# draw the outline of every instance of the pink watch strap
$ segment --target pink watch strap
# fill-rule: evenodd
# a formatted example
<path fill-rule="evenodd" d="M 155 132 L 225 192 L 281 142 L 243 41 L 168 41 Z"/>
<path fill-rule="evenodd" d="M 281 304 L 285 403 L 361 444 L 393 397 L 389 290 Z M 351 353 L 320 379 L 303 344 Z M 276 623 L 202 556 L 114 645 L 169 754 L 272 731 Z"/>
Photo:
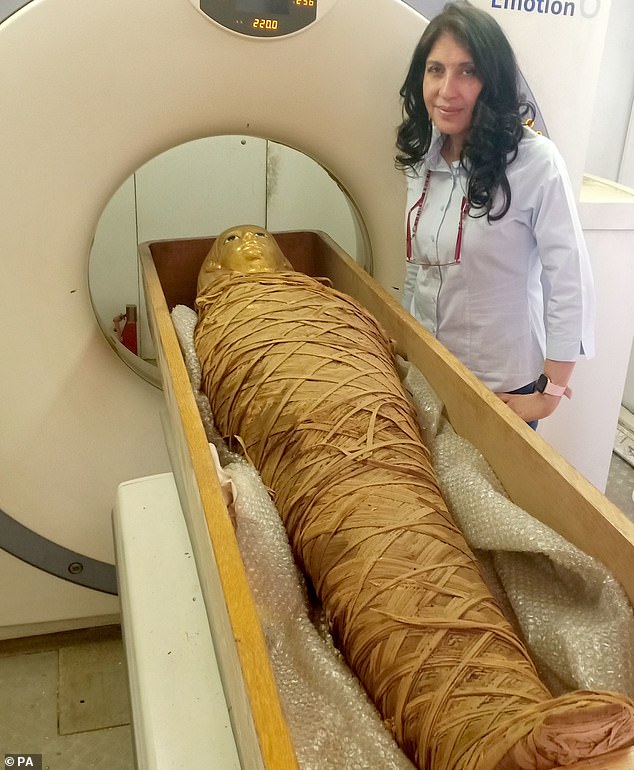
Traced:
<path fill-rule="evenodd" d="M 548 380 L 543 392 L 547 394 L 559 397 L 564 396 L 570 399 L 572 395 L 572 390 L 567 386 L 559 386 L 555 384 Z"/>

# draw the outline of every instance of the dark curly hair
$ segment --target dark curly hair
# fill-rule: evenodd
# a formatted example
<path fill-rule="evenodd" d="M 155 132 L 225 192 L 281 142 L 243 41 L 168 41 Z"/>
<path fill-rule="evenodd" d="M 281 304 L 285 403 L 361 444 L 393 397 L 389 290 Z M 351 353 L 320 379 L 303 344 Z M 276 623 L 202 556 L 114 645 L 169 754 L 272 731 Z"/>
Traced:
<path fill-rule="evenodd" d="M 481 209 L 490 221 L 500 220 L 507 212 L 511 202 L 511 192 L 505 168 L 515 159 L 522 134 L 522 124 L 525 117 L 534 117 L 535 107 L 520 95 L 518 67 L 514 53 L 503 31 L 489 14 L 474 7 L 466 0 L 457 0 L 446 5 L 442 13 L 432 19 L 415 49 L 405 81 L 401 89 L 403 121 L 398 128 L 396 166 L 402 170 L 413 168 L 422 160 L 429 149 L 432 135 L 432 124 L 424 102 L 422 85 L 427 59 L 432 48 L 441 35 L 448 33 L 472 55 L 477 75 L 483 85 L 474 109 L 470 131 L 462 149 L 461 162 L 468 172 L 468 198 L 472 208 Z M 492 213 L 494 197 L 499 188 L 504 199 L 498 212 Z"/>

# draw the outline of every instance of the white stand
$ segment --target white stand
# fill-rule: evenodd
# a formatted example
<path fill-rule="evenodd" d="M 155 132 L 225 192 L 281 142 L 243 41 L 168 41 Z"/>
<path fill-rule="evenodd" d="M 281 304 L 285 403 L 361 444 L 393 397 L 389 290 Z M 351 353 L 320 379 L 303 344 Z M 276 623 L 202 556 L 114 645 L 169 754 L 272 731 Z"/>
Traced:
<path fill-rule="evenodd" d="M 210 770 L 238 770 L 240 766 L 188 534 L 173 476 L 168 473 L 127 482 L 119 486 L 113 520 L 123 635 L 129 672 L 133 727 L 137 765 L 140 770 L 190 770 L 204 767 Z"/>

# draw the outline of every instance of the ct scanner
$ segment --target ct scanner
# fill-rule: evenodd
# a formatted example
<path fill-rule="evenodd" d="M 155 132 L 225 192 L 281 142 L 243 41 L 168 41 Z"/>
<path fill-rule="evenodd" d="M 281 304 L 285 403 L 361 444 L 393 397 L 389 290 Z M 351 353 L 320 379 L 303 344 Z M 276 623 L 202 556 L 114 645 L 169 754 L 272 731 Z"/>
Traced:
<path fill-rule="evenodd" d="M 88 283 L 88 257 L 98 220 L 110 197 L 135 169 L 166 149 L 200 137 L 233 134 L 267 138 L 302 151 L 330 172 L 355 203 L 369 261 L 378 282 L 396 294 L 402 276 L 404 188 L 392 160 L 394 129 L 399 119 L 398 88 L 426 18 L 402 0 L 100 0 L 0 0 L 0 263 L 2 267 L 0 314 L 0 354 L 3 366 L 0 411 L 0 580 L 5 588 L 0 597 L 0 638 L 103 624 L 119 619 L 110 513 L 121 482 L 170 471 L 170 461 L 161 426 L 163 394 L 130 370 L 104 339 L 93 312 Z M 443 5 L 443 0 L 418 0 L 417 7 L 432 15 Z"/>
<path fill-rule="evenodd" d="M 21 635 L 33 627 L 52 630 L 74 623 L 99 622 L 117 615 L 117 601 L 106 592 L 113 589 L 110 517 L 116 486 L 122 481 L 169 469 L 160 423 L 161 395 L 120 361 L 103 338 L 91 307 L 87 277 L 88 254 L 99 216 L 115 189 L 140 165 L 163 150 L 198 137 L 233 133 L 265 137 L 301 150 L 333 173 L 358 206 L 379 281 L 396 288 L 401 274 L 403 189 L 390 154 L 398 114 L 398 86 L 425 19 L 400 0 L 380 2 L 321 0 L 313 4 L 281 3 L 310 25 L 292 34 L 267 39 L 242 36 L 221 26 L 188 0 L 86 3 L 73 0 L 1 4 L 0 49 L 1 92 L 0 233 L 3 272 L 0 334 L 3 366 L 0 491 L 5 539 L 19 558 L 0 552 L 2 584 L 17 587 L 0 599 L 1 636 Z M 235 1 L 253 17 L 252 8 L 269 8 L 270 2 Z M 34 561 L 64 581 L 28 566 L 22 559 Z M 323 77 L 326 68 L 333 73 L 346 72 L 346 88 L 338 75 Z M 202 3 L 203 8 L 227 7 L 227 2 Z"/>

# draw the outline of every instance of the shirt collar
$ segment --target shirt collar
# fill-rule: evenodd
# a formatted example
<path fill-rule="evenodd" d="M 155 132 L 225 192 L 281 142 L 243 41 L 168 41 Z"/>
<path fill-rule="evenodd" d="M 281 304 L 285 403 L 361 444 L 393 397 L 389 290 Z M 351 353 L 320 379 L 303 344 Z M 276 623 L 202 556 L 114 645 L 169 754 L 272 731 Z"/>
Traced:
<path fill-rule="evenodd" d="M 432 171 L 442 171 L 446 172 L 450 171 L 449 166 L 441 154 L 442 147 L 446 138 L 444 134 L 441 134 L 435 126 L 432 127 L 432 136 L 430 146 L 420 167 Z M 467 160 L 467 167 L 469 166 Z"/>
<path fill-rule="evenodd" d="M 432 136 L 429 149 L 425 157 L 424 162 L 426 167 L 431 170 L 438 170 L 442 168 L 446 168 L 446 162 L 441 155 L 441 150 L 445 139 L 444 135 L 440 133 L 436 127 L 433 127 L 432 132 Z"/>

